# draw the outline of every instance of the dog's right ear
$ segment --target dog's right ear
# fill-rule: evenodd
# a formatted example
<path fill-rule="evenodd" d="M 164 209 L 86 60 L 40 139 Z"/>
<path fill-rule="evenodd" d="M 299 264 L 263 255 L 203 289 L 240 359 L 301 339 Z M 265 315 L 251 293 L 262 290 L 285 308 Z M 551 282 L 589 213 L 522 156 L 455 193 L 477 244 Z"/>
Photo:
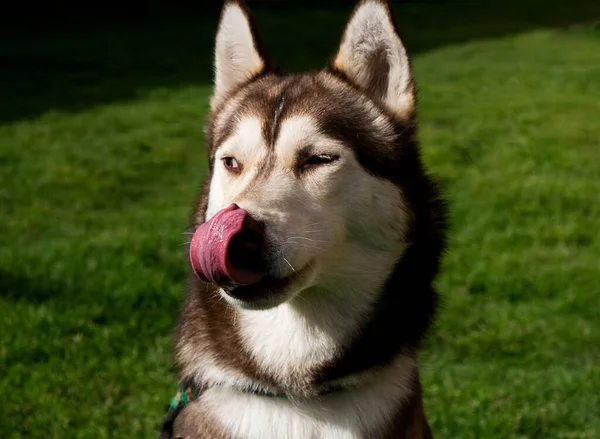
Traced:
<path fill-rule="evenodd" d="M 353 83 L 383 105 L 395 115 L 400 118 L 406 118 L 413 114 L 415 101 L 414 88 L 409 57 L 397 31 L 392 11 L 390 0 L 361 0 L 355 9 L 347 25 L 343 35 L 339 50 L 333 62 L 333 69 L 345 75 Z"/>
<path fill-rule="evenodd" d="M 214 90 L 210 105 L 213 110 L 222 103 L 227 95 L 241 85 L 264 71 L 266 66 L 266 61 L 259 47 L 259 42 L 255 33 L 255 27 L 247 7 L 243 0 L 225 0 L 216 37 L 215 56 L 215 69 Z"/>

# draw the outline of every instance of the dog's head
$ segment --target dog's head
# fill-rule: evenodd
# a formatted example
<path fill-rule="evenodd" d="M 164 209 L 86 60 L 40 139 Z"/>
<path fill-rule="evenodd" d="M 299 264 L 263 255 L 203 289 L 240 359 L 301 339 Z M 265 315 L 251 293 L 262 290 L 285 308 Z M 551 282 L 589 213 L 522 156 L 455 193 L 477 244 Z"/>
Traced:
<path fill-rule="evenodd" d="M 246 308 L 266 308 L 278 305 L 300 294 L 339 294 L 341 299 L 369 282 L 371 291 L 376 291 L 391 273 L 409 243 L 415 215 L 411 194 L 419 184 L 422 173 L 415 136 L 415 96 L 409 58 L 398 34 L 388 2 L 383 0 L 363 0 L 356 8 L 343 34 L 340 47 L 331 64 L 319 72 L 288 75 L 277 74 L 272 68 L 258 40 L 248 10 L 242 2 L 229 0 L 225 3 L 216 39 L 215 84 L 207 133 L 210 151 L 210 181 L 194 218 L 195 233 L 190 251 L 193 268 L 201 279 L 219 286 L 218 292 L 234 305 Z"/>

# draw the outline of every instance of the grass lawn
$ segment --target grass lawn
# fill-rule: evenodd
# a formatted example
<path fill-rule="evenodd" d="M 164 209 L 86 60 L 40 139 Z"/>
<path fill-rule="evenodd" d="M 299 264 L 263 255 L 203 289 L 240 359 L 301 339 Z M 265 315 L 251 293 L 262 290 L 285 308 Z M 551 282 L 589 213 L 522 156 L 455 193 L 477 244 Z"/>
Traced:
<path fill-rule="evenodd" d="M 3 438 L 153 438 L 177 383 L 171 369 L 171 336 L 183 294 L 185 277 L 184 230 L 197 187 L 205 175 L 206 162 L 202 131 L 210 89 L 214 16 L 68 28 L 50 36 L 4 29 L 0 45 L 3 62 L 0 77 L 0 432 Z M 414 69 L 420 88 L 421 137 L 426 161 L 443 182 L 452 210 L 452 241 L 438 285 L 446 303 L 423 356 L 426 407 L 436 438 L 600 438 L 600 90 L 600 4 L 596 0 L 536 2 L 520 5 L 512 1 L 486 5 L 410 4 L 397 9 L 400 27 L 414 56 Z M 259 12 L 258 23 L 277 61 L 289 68 L 319 67 L 334 50 L 348 11 L 281 11 Z"/>

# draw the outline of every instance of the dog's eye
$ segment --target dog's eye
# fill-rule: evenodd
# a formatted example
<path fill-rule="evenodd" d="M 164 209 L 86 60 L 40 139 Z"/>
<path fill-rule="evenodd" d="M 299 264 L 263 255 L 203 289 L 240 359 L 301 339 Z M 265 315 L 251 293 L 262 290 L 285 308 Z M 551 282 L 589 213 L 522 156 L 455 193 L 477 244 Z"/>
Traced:
<path fill-rule="evenodd" d="M 334 155 L 326 154 L 322 154 L 320 155 L 314 155 L 310 157 L 305 161 L 303 165 L 306 167 L 309 166 L 315 166 L 328 164 L 338 159 L 339 157 Z"/>
<path fill-rule="evenodd" d="M 222 160 L 224 165 L 226 169 L 232 172 L 236 172 L 236 173 L 240 171 L 240 166 L 236 159 L 232 157 L 223 157 Z"/>

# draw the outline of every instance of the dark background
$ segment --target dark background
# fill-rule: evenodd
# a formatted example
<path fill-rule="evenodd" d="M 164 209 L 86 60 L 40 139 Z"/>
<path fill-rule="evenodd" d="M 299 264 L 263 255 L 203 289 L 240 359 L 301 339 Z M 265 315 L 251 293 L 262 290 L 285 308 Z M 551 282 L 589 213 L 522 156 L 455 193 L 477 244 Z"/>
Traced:
<path fill-rule="evenodd" d="M 31 117 L 49 109 L 78 110 L 94 104 L 132 97 L 139 89 L 212 82 L 212 59 L 197 54 L 212 44 L 221 5 L 221 1 L 106 1 L 82 2 L 68 1 L 13 2 L 6 6 L 0 18 L 0 91 L 11 105 L 0 106 L 0 121 Z M 405 11 L 397 16 L 405 42 L 413 55 L 451 44 L 514 34 L 536 28 L 561 28 L 592 20 L 599 15 L 600 2 L 589 0 L 574 2 L 563 0 L 495 1 L 409 0 L 394 3 L 396 10 Z M 287 34 L 285 20 L 312 10 L 321 11 L 312 15 L 309 22 L 295 24 L 295 29 L 307 29 L 303 36 L 304 54 L 291 59 L 284 57 L 283 67 L 293 70 L 321 67 L 312 63 L 312 59 L 327 59 L 333 52 L 346 19 L 355 3 L 351 1 L 323 1 L 249 0 L 259 24 L 264 16 L 268 33 L 275 33 L 277 38 L 268 38 L 267 47 L 276 57 L 287 52 L 286 46 L 295 36 Z"/>

